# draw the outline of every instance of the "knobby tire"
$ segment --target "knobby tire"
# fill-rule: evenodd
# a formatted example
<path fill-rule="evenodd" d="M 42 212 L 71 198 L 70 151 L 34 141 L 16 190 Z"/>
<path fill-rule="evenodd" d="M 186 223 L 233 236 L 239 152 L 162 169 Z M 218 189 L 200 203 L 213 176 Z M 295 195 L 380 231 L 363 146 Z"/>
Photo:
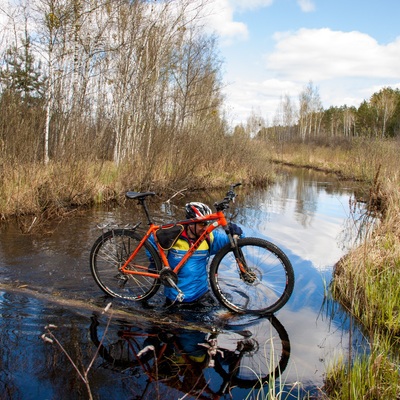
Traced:
<path fill-rule="evenodd" d="M 113 297 L 129 300 L 138 301 L 149 300 L 158 290 L 161 282 L 159 278 L 154 278 L 140 275 L 122 274 L 119 270 L 139 243 L 142 237 L 137 232 L 121 229 L 115 229 L 105 233 L 98 238 L 91 249 L 90 258 L 90 265 L 92 274 L 94 279 L 100 288 L 107 294 Z M 136 266 L 145 267 L 140 271 L 159 272 L 161 269 L 161 261 L 157 252 L 151 244 L 146 242 L 128 268 L 131 270 L 139 270 Z"/>
<path fill-rule="evenodd" d="M 244 259 L 250 274 L 244 274 L 240 272 L 233 250 L 230 244 L 222 248 L 215 256 L 210 267 L 210 284 L 216 298 L 228 309 L 237 313 L 244 313 L 260 315 L 272 314 L 284 306 L 291 296 L 294 286 L 294 274 L 292 266 L 286 255 L 275 245 L 265 240 L 257 238 L 246 238 L 237 240 L 238 251 Z"/>

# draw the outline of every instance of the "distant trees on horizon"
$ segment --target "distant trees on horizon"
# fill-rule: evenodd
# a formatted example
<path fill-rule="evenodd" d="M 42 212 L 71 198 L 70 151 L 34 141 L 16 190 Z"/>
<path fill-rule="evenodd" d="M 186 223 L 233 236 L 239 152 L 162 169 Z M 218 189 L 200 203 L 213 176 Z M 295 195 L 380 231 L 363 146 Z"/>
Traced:
<path fill-rule="evenodd" d="M 400 90 L 386 87 L 371 96 L 369 100 L 364 100 L 357 109 L 353 106 L 349 107 L 345 105 L 338 107 L 331 106 L 327 110 L 322 107 L 317 88 L 310 82 L 299 95 L 299 104 L 295 105 L 287 95 L 282 98 L 272 124 L 268 126 L 263 118 L 254 113 L 249 117 L 245 124 L 236 127 L 234 131 L 252 135 L 262 139 L 274 138 L 281 140 L 324 138 L 349 138 L 356 137 L 381 138 L 396 137 L 400 135 Z M 255 124 L 259 129 L 254 129 Z"/>

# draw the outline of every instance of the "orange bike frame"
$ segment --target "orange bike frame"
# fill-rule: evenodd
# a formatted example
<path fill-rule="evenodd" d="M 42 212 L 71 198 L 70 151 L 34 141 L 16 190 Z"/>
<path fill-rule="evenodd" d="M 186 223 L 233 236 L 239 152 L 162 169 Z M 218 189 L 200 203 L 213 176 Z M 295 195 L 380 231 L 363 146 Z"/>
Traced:
<path fill-rule="evenodd" d="M 177 274 L 182 267 L 198 248 L 208 234 L 209 234 L 219 226 L 226 227 L 228 224 L 225 215 L 221 210 L 214 213 L 200 218 L 181 221 L 179 221 L 173 224 L 157 225 L 151 223 L 148 230 L 138 245 L 120 269 L 122 273 L 126 274 L 146 276 L 155 278 L 159 278 L 160 274 L 156 273 L 146 272 L 149 268 L 136 266 L 143 269 L 143 271 L 133 271 L 128 268 L 128 266 L 136 256 L 148 238 L 153 234 L 157 248 L 159 254 L 164 268 L 170 268 L 165 251 L 161 247 L 157 240 L 155 233 L 160 228 L 170 227 L 176 225 L 189 225 L 194 223 L 211 222 L 211 223 L 203 232 L 196 242 L 192 244 L 187 252 L 178 264 L 172 271 Z"/>

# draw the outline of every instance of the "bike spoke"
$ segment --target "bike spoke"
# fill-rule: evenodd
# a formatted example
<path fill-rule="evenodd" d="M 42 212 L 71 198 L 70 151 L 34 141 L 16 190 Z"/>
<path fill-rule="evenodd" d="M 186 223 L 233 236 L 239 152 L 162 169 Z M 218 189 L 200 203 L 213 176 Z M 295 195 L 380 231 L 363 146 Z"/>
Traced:
<path fill-rule="evenodd" d="M 275 247 L 260 239 L 248 238 L 240 242 L 240 251 L 246 271 L 241 271 L 239 267 L 235 256 L 230 248 L 226 248 L 223 253 L 215 258 L 210 272 L 216 276 L 210 278 L 215 295 L 229 308 L 235 311 L 261 313 L 276 309 L 284 304 L 290 296 L 294 278 L 290 263 Z"/>
<path fill-rule="evenodd" d="M 156 292 L 159 286 L 159 282 L 157 278 L 143 275 L 135 275 L 127 273 L 123 273 L 120 269 L 125 263 L 132 251 L 136 248 L 140 241 L 140 237 L 133 232 L 122 230 L 115 230 L 107 233 L 102 236 L 92 250 L 91 256 L 92 264 L 92 272 L 96 281 L 102 289 L 108 294 L 114 297 L 118 297 L 133 300 L 142 300 L 151 296 Z M 132 263 L 127 267 L 128 271 L 149 271 L 150 265 L 150 256 L 158 264 L 151 265 L 151 270 L 156 273 L 160 268 L 157 253 L 148 246 L 141 248 Z"/>

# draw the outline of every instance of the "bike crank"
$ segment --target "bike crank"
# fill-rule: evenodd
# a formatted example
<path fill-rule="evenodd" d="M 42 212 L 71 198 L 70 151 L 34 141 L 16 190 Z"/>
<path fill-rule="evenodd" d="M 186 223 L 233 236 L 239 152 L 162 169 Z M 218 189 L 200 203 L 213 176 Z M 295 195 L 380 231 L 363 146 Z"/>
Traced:
<path fill-rule="evenodd" d="M 169 268 L 163 268 L 160 272 L 160 279 L 163 285 L 174 288 L 178 293 L 176 300 L 180 302 L 182 302 L 184 298 L 184 293 L 180 290 L 178 286 L 177 287 L 178 279 L 177 274 L 174 272 Z"/>

